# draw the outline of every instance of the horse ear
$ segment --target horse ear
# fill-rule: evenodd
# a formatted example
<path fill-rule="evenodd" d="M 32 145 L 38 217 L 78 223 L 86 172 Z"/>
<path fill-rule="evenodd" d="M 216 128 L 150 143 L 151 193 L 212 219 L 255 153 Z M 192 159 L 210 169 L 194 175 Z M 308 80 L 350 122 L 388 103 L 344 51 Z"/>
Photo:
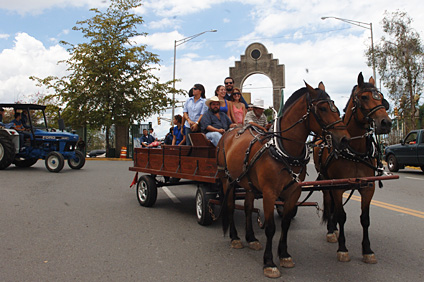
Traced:
<path fill-rule="evenodd" d="M 321 81 L 318 86 L 318 88 L 325 92 L 325 87 L 322 81 Z"/>
<path fill-rule="evenodd" d="M 361 71 L 358 76 L 358 85 L 361 89 L 364 84 L 364 79 Z"/>
<path fill-rule="evenodd" d="M 307 83 L 306 82 L 305 80 L 304 82 L 305 84 L 307 89 L 310 94 L 316 94 L 315 89 L 312 87 Z"/>
<path fill-rule="evenodd" d="M 375 86 L 375 81 L 373 77 L 371 76 L 369 79 L 369 83 Z"/>

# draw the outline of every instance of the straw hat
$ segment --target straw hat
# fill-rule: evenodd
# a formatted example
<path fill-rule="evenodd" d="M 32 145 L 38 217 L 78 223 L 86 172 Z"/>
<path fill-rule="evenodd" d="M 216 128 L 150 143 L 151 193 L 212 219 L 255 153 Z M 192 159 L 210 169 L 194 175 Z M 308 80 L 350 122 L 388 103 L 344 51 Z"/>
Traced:
<path fill-rule="evenodd" d="M 210 98 L 205 102 L 207 103 L 205 103 L 207 107 L 210 107 L 210 103 L 215 102 L 220 102 L 221 107 L 222 106 L 225 106 L 225 102 L 220 100 L 217 96 L 214 96 Z"/>
<path fill-rule="evenodd" d="M 253 108 L 256 108 L 265 109 L 264 104 L 264 100 L 260 99 L 255 99 L 253 104 Z"/>

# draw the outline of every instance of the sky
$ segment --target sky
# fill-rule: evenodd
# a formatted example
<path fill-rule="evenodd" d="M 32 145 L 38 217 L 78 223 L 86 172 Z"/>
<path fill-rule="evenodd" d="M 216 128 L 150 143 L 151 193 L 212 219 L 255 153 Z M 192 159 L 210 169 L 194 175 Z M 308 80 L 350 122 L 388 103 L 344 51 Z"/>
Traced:
<path fill-rule="evenodd" d="M 171 80 L 173 75 L 174 41 L 216 28 L 217 32 L 208 32 L 188 42 L 177 47 L 176 78 L 182 80 L 176 83 L 176 88 L 188 90 L 196 83 L 205 85 L 207 97 L 211 97 L 217 85 L 222 84 L 229 71 L 251 43 L 261 42 L 279 63 L 285 65 L 285 100 L 295 91 L 304 86 L 304 80 L 315 88 L 322 80 L 328 93 L 336 103 L 339 109 L 343 109 L 361 71 L 366 79 L 373 75 L 372 68 L 367 66 L 364 52 L 371 45 L 370 29 L 354 26 L 335 19 L 322 20 L 321 17 L 335 17 L 368 23 L 372 23 L 375 46 L 383 35 L 381 22 L 386 12 L 404 11 L 413 19 L 412 26 L 423 38 L 424 18 L 424 7 L 419 0 L 398 1 L 384 0 L 242 0 L 143 0 L 141 6 L 133 12 L 143 17 L 144 23 L 139 27 L 140 31 L 149 33 L 146 37 L 135 38 L 136 42 L 147 45 L 147 50 L 158 55 L 161 60 L 159 69 L 156 74 L 162 82 Z M 84 42 L 80 32 L 72 30 L 76 22 L 90 18 L 94 15 L 90 8 L 106 9 L 110 0 L 0 0 L 0 102 L 29 101 L 38 95 L 45 95 L 49 91 L 39 87 L 28 76 L 34 76 L 42 78 L 52 75 L 61 77 L 66 74 L 66 65 L 57 63 L 69 57 L 66 46 L 60 45 L 60 40 L 75 44 Z M 272 82 L 266 75 L 255 74 L 245 80 L 242 92 L 251 92 L 252 99 L 263 98 L 266 106 L 272 106 Z M 170 123 L 165 121 L 158 125 L 156 115 L 141 122 L 151 122 L 159 138 L 169 131 Z M 171 109 L 160 114 L 164 118 L 171 118 Z M 175 114 L 182 114 L 182 108 L 175 108 Z M 187 97 L 177 96 L 177 101 L 185 101 Z M 380 80 L 377 73 L 377 87 Z"/>

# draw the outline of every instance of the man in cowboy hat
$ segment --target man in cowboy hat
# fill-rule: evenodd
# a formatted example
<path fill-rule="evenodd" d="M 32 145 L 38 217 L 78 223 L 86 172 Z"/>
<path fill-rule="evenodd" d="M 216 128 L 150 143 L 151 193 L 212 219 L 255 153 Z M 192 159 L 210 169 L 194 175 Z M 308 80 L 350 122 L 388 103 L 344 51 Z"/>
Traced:
<path fill-rule="evenodd" d="M 205 104 L 209 108 L 207 112 L 204 113 L 202 119 L 200 120 L 200 124 L 202 132 L 206 135 L 207 139 L 211 141 L 216 147 L 222 135 L 228 128 L 236 126 L 236 124 L 232 124 L 231 120 L 225 113 L 220 111 L 220 106 L 224 106 L 224 102 L 219 100 L 218 96 L 214 96 L 207 100 Z"/>
<path fill-rule="evenodd" d="M 245 117 L 244 124 L 244 125 L 251 124 L 262 129 L 262 130 L 267 131 L 270 127 L 272 125 L 267 123 L 267 119 L 264 113 L 264 100 L 260 99 L 255 99 L 253 105 L 253 109 L 252 111 L 248 111 Z"/>

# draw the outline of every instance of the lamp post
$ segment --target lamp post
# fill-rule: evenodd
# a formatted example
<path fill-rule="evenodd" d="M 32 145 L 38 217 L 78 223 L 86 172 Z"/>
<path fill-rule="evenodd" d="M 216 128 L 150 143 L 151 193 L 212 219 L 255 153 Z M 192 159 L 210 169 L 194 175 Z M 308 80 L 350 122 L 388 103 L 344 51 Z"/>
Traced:
<path fill-rule="evenodd" d="M 213 29 L 211 30 L 203 31 L 203 32 L 184 38 L 179 40 L 175 40 L 174 43 L 174 54 L 173 73 L 173 89 L 174 91 L 172 97 L 172 109 L 171 126 L 174 115 L 175 109 L 175 84 L 176 64 L 176 50 L 177 46 L 179 46 L 191 40 L 208 32 L 216 32 L 218 31 Z"/>
<path fill-rule="evenodd" d="M 374 78 L 376 87 L 377 87 L 377 81 L 375 67 L 374 47 L 373 42 L 373 34 L 372 23 L 366 23 L 358 21 L 346 19 L 330 16 L 328 17 L 321 17 L 322 20 L 328 19 L 332 18 L 333 19 L 339 20 L 350 24 L 358 26 L 362 28 L 369 29 L 371 33 L 371 44 L 372 58 L 373 78 Z"/>

